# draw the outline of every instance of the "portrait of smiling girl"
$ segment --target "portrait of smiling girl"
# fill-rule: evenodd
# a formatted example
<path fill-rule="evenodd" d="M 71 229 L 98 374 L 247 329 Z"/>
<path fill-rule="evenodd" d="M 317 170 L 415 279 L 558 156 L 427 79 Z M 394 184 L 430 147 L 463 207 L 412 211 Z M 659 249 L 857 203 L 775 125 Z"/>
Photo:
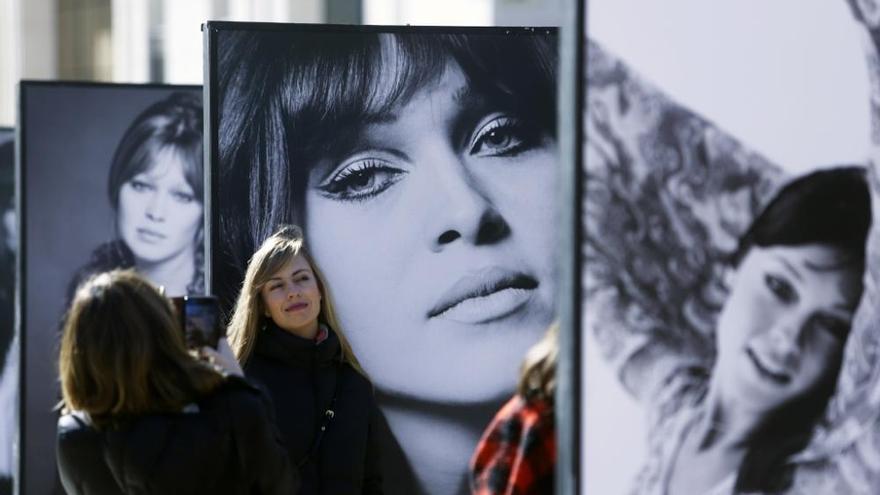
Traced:
<path fill-rule="evenodd" d="M 857 326 L 857 310 L 870 283 L 866 244 L 872 224 L 872 201 L 867 170 L 858 165 L 830 166 L 796 176 L 783 177 L 779 169 L 635 77 L 598 46 L 591 45 L 593 66 L 588 118 L 591 140 L 587 142 L 587 204 L 585 328 L 623 388 L 644 407 L 646 441 L 638 473 L 622 479 L 633 494 L 860 493 L 864 491 L 828 489 L 838 476 L 816 459 L 830 451 L 817 449 L 832 422 L 833 395 L 852 391 L 844 360 L 856 343 L 864 342 L 865 321 Z M 589 403 L 596 404 L 599 387 L 594 385 Z M 617 433 L 626 442 L 629 429 Z"/>
<path fill-rule="evenodd" d="M 654 374 L 658 389 L 648 397 L 650 423 L 648 460 L 637 481 L 635 493 L 681 494 L 686 493 L 774 493 L 791 487 L 790 458 L 805 448 L 835 388 L 854 312 L 862 294 L 866 241 L 871 223 L 871 204 L 864 168 L 840 167 L 815 172 L 790 180 L 766 206 L 740 240 L 726 284 L 730 292 L 718 315 L 716 334 L 717 355 L 709 369 L 697 363 L 696 356 L 679 356 L 681 364 L 665 375 Z M 660 371 L 657 346 L 652 360 L 648 351 L 629 360 L 626 373 L 645 374 Z"/>
<path fill-rule="evenodd" d="M 556 34 L 543 30 L 474 30 L 442 33 L 425 29 L 394 32 L 298 26 L 287 31 L 276 29 L 250 30 L 223 23 L 210 25 L 217 46 L 218 158 L 216 201 L 220 225 L 215 237 L 214 291 L 229 305 L 238 292 L 248 257 L 279 223 L 302 224 L 313 255 L 334 292 L 338 316 L 366 373 L 376 386 L 377 398 L 401 455 L 385 455 L 389 470 L 411 465 L 418 490 L 425 493 L 463 493 L 468 458 L 491 416 L 514 389 L 518 364 L 554 318 L 556 214 L 554 201 L 557 166 L 555 127 Z"/>

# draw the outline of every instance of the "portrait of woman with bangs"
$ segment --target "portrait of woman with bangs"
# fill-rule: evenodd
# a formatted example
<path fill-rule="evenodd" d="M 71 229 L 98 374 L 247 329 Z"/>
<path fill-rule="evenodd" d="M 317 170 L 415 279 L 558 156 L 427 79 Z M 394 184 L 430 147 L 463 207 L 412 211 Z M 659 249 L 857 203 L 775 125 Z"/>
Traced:
<path fill-rule="evenodd" d="M 246 24 L 212 23 L 208 27 L 216 55 L 210 90 L 216 93 L 214 183 L 213 290 L 229 307 L 239 290 L 248 258 L 279 224 L 294 223 L 303 227 L 316 263 L 326 278 L 325 298 L 331 295 L 354 352 L 375 386 L 376 396 L 390 431 L 383 452 L 387 493 L 465 494 L 467 462 L 484 428 L 503 401 L 514 391 L 519 363 L 554 318 L 557 148 L 556 143 L 556 35 L 554 30 L 486 30 L 385 29 L 301 26 L 248 28 Z"/>

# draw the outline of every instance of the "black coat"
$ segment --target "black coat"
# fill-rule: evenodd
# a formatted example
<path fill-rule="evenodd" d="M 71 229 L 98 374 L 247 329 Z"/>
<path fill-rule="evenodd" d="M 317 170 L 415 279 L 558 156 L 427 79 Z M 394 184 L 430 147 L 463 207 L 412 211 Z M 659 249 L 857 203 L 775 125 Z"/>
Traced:
<path fill-rule="evenodd" d="M 371 383 L 347 364 L 341 364 L 341 351 L 338 337 L 330 330 L 327 339 L 317 345 L 313 341 L 295 336 L 270 323 L 258 335 L 253 354 L 246 363 L 245 372 L 250 379 L 265 386 L 275 406 L 278 425 L 294 464 L 299 466 L 302 482 L 301 494 L 335 494 L 382 494 L 382 476 L 380 466 L 378 428 L 379 412 L 375 402 Z M 309 456 L 327 409 L 334 397 L 334 390 L 336 398 L 332 408 L 334 415 L 327 425 L 314 456 Z"/>
<path fill-rule="evenodd" d="M 66 414 L 58 420 L 57 460 L 62 483 L 68 494 L 237 494 L 291 494 L 296 492 L 299 482 L 297 473 L 289 459 L 272 417 L 272 407 L 261 391 L 238 378 L 230 378 L 213 393 L 198 402 L 198 407 L 186 413 L 146 415 L 118 427 L 95 430 L 82 414 Z"/>

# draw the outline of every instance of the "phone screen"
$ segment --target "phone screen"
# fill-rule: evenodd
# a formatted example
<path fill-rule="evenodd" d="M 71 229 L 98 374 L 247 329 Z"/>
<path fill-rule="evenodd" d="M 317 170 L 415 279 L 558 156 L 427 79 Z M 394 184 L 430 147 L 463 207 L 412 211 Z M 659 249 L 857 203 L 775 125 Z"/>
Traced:
<path fill-rule="evenodd" d="M 219 305 L 217 299 L 212 296 L 185 296 L 173 298 L 174 304 L 177 309 L 187 346 L 191 348 L 206 346 L 217 348 L 218 341 L 223 333 L 219 312 Z"/>

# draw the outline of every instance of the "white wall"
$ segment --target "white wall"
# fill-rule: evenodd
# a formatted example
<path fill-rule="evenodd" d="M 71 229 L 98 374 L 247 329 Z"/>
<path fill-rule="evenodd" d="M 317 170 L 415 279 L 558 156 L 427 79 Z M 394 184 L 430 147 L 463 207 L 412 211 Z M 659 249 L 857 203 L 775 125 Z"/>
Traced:
<path fill-rule="evenodd" d="M 561 0 L 494 0 L 494 17 L 495 25 L 504 26 L 559 26 L 562 22 L 563 4 L 568 3 Z"/>
<path fill-rule="evenodd" d="M 621 56 L 675 98 L 708 117 L 778 163 L 798 169 L 837 161 L 858 160 L 865 156 L 869 120 L 867 100 L 867 71 L 854 22 L 843 0 L 717 0 L 710 2 L 698 0 L 667 0 L 660 2 L 629 0 L 590 0 L 588 17 L 590 35 Z"/>
<path fill-rule="evenodd" d="M 377 25 L 409 24 L 418 25 L 458 25 L 489 26 L 494 25 L 493 18 L 493 0 L 445 0 L 441 1 L 421 0 L 363 0 L 363 23 Z"/>
<path fill-rule="evenodd" d="M 57 76 L 57 24 L 55 0 L 0 0 L 0 126 L 14 126 L 17 97 L 16 89 L 18 81 L 23 78 L 38 79 L 49 79 Z"/>

